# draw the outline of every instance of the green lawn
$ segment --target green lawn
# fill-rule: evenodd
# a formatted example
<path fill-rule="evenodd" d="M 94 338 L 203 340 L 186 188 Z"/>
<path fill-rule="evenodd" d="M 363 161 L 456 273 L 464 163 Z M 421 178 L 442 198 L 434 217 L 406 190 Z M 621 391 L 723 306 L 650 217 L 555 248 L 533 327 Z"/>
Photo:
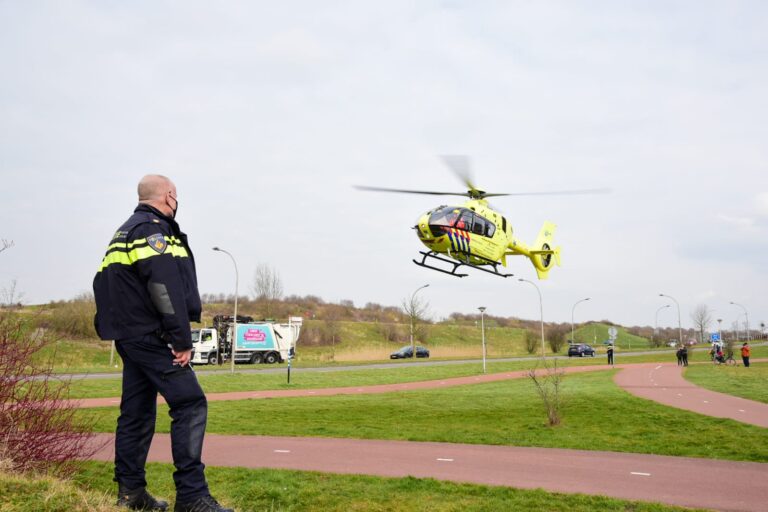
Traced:
<path fill-rule="evenodd" d="M 212 493 L 220 502 L 241 512 L 261 511 L 278 512 L 461 512 L 542 510 L 552 512 L 666 512 L 692 510 L 674 507 L 585 495 L 550 493 L 540 490 L 529 490 L 454 483 L 429 479 L 376 477 L 279 470 L 208 467 L 206 473 Z M 96 492 L 107 493 L 114 492 L 111 464 L 91 462 L 87 464 L 75 477 L 79 485 Z M 148 479 L 152 493 L 169 501 L 173 499 L 172 466 L 168 464 L 148 464 Z M 17 510 L 31 511 L 40 509 L 30 508 Z"/>
<path fill-rule="evenodd" d="M 687 380 L 699 386 L 712 390 L 766 403 L 768 402 L 768 363 L 752 363 L 748 369 L 741 365 L 741 359 L 738 358 L 739 366 L 735 367 L 704 365 L 689 366 L 686 370 L 684 375 Z"/>
<path fill-rule="evenodd" d="M 210 402 L 208 432 L 222 434 L 308 436 L 384 439 L 585 449 L 768 462 L 768 430 L 730 420 L 709 417 L 668 407 L 635 397 L 618 388 L 612 381 L 613 371 L 568 375 L 564 383 L 565 406 L 563 424 L 554 428 L 546 427 L 544 411 L 528 379 L 444 389 L 372 395 Z M 113 432 L 118 412 L 115 408 L 88 409 L 81 414 L 93 415 L 98 431 Z M 169 432 L 168 408 L 159 406 L 158 431 Z"/>
<path fill-rule="evenodd" d="M 254 391 L 278 389 L 307 389 L 384 384 L 429 380 L 478 375 L 482 373 L 482 364 L 478 363 L 469 363 L 440 365 L 400 366 L 394 365 L 385 369 L 362 368 L 354 370 L 334 370 L 330 368 L 328 372 L 302 372 L 301 367 L 293 367 L 291 384 L 287 384 L 287 373 L 243 373 L 239 371 L 253 368 L 253 366 L 236 365 L 236 373 L 231 374 L 227 371 L 200 371 L 200 367 L 196 368 L 201 385 L 207 393 L 238 391 Z M 69 397 L 74 398 L 89 398 L 120 396 L 120 376 L 113 379 L 89 379 L 75 378 L 71 383 Z M 541 363 L 537 358 L 524 361 L 507 362 L 487 361 L 487 373 L 522 370 L 535 367 Z M 667 353 L 656 353 L 640 356 L 616 356 L 616 363 L 669 362 L 675 355 Z M 557 364 L 564 367 L 605 364 L 605 357 L 561 359 Z M 697 353 L 703 355 L 703 350 Z"/>
<path fill-rule="evenodd" d="M 481 362 L 443 365 L 394 366 L 384 369 L 375 369 L 362 367 L 358 370 L 336 370 L 329 368 L 327 372 L 302 372 L 301 367 L 293 367 L 291 384 L 287 384 L 286 373 L 277 374 L 253 372 L 244 374 L 239 370 L 252 369 L 253 365 L 237 365 L 235 374 L 231 374 L 227 371 L 210 371 L 203 367 L 196 368 L 200 382 L 206 392 L 211 393 L 238 391 L 254 391 L 278 389 L 306 389 L 398 383 L 477 375 L 482 371 Z M 113 379 L 89 379 L 75 378 L 70 387 L 70 398 L 116 397 L 120 395 L 120 376 Z M 488 361 L 487 366 L 488 373 L 521 370 L 534 367 L 540 363 L 535 357 L 525 361 L 507 362 Z M 671 362 L 675 354 L 660 352 L 646 355 L 628 356 L 617 354 L 615 363 Z M 562 367 L 605 364 L 605 357 L 600 355 L 595 357 L 565 359 L 557 361 Z M 708 360 L 705 350 L 695 350 L 690 358 L 692 363 Z M 768 353 L 768 347 L 755 347 L 758 357 L 765 357 Z"/>

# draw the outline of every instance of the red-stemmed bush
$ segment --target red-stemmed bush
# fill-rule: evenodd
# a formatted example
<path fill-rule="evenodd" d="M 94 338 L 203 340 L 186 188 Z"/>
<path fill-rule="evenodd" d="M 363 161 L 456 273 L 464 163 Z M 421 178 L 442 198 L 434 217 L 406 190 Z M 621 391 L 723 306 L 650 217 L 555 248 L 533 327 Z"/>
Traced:
<path fill-rule="evenodd" d="M 53 341 L 40 330 L 32 327 L 34 323 L 21 314 L 0 311 L 0 459 L 17 471 L 44 470 L 55 469 L 65 471 L 78 461 L 87 458 L 100 447 L 88 442 L 93 437 L 92 424 L 77 413 L 77 405 L 68 399 L 69 379 L 60 379 L 53 375 L 51 363 L 43 364 L 35 361 L 34 355 Z"/>

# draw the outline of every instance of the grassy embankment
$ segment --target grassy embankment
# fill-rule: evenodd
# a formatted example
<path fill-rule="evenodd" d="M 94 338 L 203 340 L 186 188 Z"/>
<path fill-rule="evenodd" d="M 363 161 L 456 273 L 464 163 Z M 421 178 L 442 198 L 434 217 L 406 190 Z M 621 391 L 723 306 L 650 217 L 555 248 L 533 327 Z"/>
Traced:
<path fill-rule="evenodd" d="M 309 436 L 383 439 L 586 449 L 768 462 L 768 430 L 734 421 L 709 417 L 668 407 L 635 397 L 616 386 L 612 380 L 613 371 L 569 375 L 564 379 L 563 394 L 565 401 L 562 425 L 547 429 L 541 403 L 528 379 L 442 389 L 369 395 L 213 402 L 209 404 L 208 432 L 221 434 Z M 118 411 L 114 407 L 82 411 L 96 419 L 97 430 L 113 432 Z M 169 432 L 167 407 L 158 408 L 158 432 Z M 746 446 L 743 439 L 755 440 Z"/>

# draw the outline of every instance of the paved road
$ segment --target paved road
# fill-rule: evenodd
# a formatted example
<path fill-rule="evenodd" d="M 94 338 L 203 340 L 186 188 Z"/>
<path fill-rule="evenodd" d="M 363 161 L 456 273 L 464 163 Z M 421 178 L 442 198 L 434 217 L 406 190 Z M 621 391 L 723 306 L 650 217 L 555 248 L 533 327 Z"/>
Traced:
<path fill-rule="evenodd" d="M 610 452 L 458 444 L 324 438 L 206 435 L 203 459 L 207 465 L 238 467 L 295 469 L 347 474 L 364 474 L 391 477 L 411 476 L 444 480 L 571 493 L 575 492 L 727 511 L 766 512 L 768 500 L 768 464 L 750 463 Z M 171 462 L 170 436 L 157 434 L 148 460 L 159 462 Z M 108 444 L 93 458 L 106 461 L 113 460 L 112 435 L 104 434 L 95 441 Z M 713 481 L 728 482 L 726 486 L 712 485 Z"/>
<path fill-rule="evenodd" d="M 683 378 L 681 367 L 669 364 L 629 365 L 615 375 L 614 380 L 617 384 L 634 395 L 674 407 L 691 411 L 710 416 L 733 419 L 742 422 L 768 428 L 768 404 L 763 403 L 712 391 L 697 386 Z M 743 371 L 750 371 L 746 367 Z M 768 502 L 765 509 L 768 510 Z"/>

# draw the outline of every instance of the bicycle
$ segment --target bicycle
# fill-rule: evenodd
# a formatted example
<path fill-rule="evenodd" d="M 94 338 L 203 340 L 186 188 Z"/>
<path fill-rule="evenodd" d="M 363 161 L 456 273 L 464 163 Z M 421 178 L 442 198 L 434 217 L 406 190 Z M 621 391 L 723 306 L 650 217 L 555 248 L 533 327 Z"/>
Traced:
<path fill-rule="evenodd" d="M 714 356 L 712 359 L 713 364 L 716 366 L 722 365 L 731 366 L 736 366 L 736 362 L 732 355 L 728 354 L 730 355 Z"/>

